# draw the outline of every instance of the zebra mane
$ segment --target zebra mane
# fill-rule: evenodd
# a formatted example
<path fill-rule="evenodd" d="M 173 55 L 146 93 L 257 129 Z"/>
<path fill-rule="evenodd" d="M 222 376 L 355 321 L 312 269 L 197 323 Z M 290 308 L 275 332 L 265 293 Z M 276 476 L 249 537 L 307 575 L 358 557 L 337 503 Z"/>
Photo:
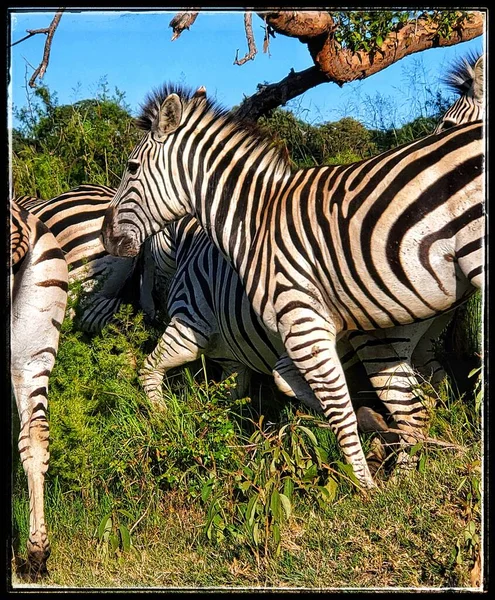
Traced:
<path fill-rule="evenodd" d="M 450 88 L 450 90 L 459 95 L 463 94 L 470 90 L 477 83 L 477 78 L 481 79 L 484 75 L 477 73 L 474 67 L 481 56 L 481 53 L 470 52 L 465 56 L 455 60 L 444 77 L 442 78 L 442 82 Z"/>
<path fill-rule="evenodd" d="M 223 107 L 217 102 L 209 98 L 201 90 L 196 91 L 189 87 L 172 83 L 166 83 L 161 86 L 152 90 L 146 97 L 140 107 L 141 111 L 139 116 L 133 121 L 139 129 L 150 132 L 158 116 L 161 104 L 172 92 L 179 96 L 183 104 L 197 103 L 197 110 L 204 114 L 213 113 L 214 119 L 220 119 L 227 125 L 233 126 L 236 130 L 241 131 L 275 151 L 282 162 L 289 164 L 288 153 L 284 145 L 274 144 L 274 136 L 260 127 L 257 123 L 247 118 L 239 117 L 235 111 L 231 111 Z"/>
<path fill-rule="evenodd" d="M 159 113 L 160 107 L 163 102 L 170 94 L 174 93 L 178 95 L 182 101 L 188 103 L 194 100 L 195 91 L 188 87 L 168 82 L 148 93 L 143 104 L 140 107 L 141 111 L 139 116 L 134 121 L 136 126 L 145 131 L 150 131 L 153 123 L 156 119 Z M 212 103 L 207 97 L 202 96 L 209 109 Z"/>

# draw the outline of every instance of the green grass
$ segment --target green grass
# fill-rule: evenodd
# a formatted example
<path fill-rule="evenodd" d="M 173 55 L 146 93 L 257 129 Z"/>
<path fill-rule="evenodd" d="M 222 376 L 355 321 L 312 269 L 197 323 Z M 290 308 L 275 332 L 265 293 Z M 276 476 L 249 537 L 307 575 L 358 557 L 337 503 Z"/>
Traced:
<path fill-rule="evenodd" d="M 359 492 L 330 431 L 315 426 L 322 418 L 297 412 L 301 407 L 282 401 L 267 388 L 261 388 L 263 416 L 256 410 L 258 401 L 231 401 L 229 391 L 236 380 L 213 384 L 206 365 L 198 364 L 170 375 L 165 391 L 166 409 L 159 411 L 152 409 L 137 382 L 136 369 L 152 347 L 157 333 L 149 330 L 124 307 L 117 323 L 98 336 L 85 337 L 65 321 L 59 353 L 50 384 L 51 459 L 46 484 L 46 514 L 52 549 L 47 578 L 29 585 L 16 572 L 15 560 L 24 559 L 28 525 L 27 485 L 16 455 L 13 497 L 13 584 L 55 588 L 204 587 L 333 588 L 471 588 L 470 576 L 481 544 L 482 491 L 480 414 L 474 396 L 459 397 L 448 384 L 443 388 L 431 421 L 430 435 L 456 445 L 450 448 L 423 444 L 417 469 L 380 480 L 379 488 L 371 493 Z M 370 437 L 362 437 L 366 449 Z"/>

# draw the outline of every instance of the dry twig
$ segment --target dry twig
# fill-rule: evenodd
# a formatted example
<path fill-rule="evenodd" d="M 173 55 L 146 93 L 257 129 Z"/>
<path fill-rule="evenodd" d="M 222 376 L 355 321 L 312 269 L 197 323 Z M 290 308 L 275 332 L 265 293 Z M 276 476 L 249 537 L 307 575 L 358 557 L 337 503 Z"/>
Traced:
<path fill-rule="evenodd" d="M 60 8 L 56 13 L 51 23 L 47 28 L 43 28 L 31 30 L 27 30 L 28 35 L 13 43 L 12 46 L 16 45 L 37 34 L 45 34 L 47 37 L 45 43 L 42 61 L 39 66 L 35 69 L 28 83 L 28 85 L 32 88 L 36 87 L 36 78 L 42 79 L 48 66 L 50 56 L 51 46 L 54 34 L 57 28 L 64 9 Z"/>
<path fill-rule="evenodd" d="M 170 22 L 169 25 L 173 30 L 173 34 L 171 40 L 172 41 L 176 40 L 181 34 L 184 30 L 188 30 L 193 23 L 196 19 L 199 11 L 184 11 L 176 14 Z"/>
<path fill-rule="evenodd" d="M 257 54 L 257 50 L 253 34 L 252 25 L 252 14 L 249 12 L 245 12 L 244 17 L 244 22 L 247 42 L 248 44 L 248 52 L 242 59 L 238 59 L 238 50 L 237 50 L 235 59 L 233 64 L 239 65 L 243 64 L 249 60 L 253 60 L 256 54 Z"/>

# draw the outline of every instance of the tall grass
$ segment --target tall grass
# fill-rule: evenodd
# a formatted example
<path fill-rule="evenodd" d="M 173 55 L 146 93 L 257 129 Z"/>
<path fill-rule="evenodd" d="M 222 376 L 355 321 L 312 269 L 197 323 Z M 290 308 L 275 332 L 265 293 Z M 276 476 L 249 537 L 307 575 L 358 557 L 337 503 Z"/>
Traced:
<path fill-rule="evenodd" d="M 481 545 L 481 433 L 479 411 L 473 397 L 460 397 L 446 385 L 433 416 L 430 434 L 455 445 L 449 449 L 425 445 L 418 471 L 383 481 L 375 494 L 360 493 L 348 465 L 344 464 L 334 437 L 318 415 L 299 412 L 300 406 L 266 393 L 261 413 L 249 398 L 233 401 L 229 395 L 236 377 L 217 384 L 209 379 L 209 366 L 202 362 L 170 375 L 164 390 L 165 404 L 161 411 L 150 406 L 135 376 L 146 353 L 153 347 L 157 333 L 144 326 L 141 315 L 132 315 L 130 306 L 123 306 L 115 323 L 108 325 L 101 334 L 89 337 L 73 329 L 71 321 L 64 322 L 59 354 L 50 384 L 49 416 L 51 432 L 51 457 L 46 486 L 46 513 L 52 547 L 46 586 L 98 587 L 161 586 L 169 587 L 240 586 L 309 587 L 470 586 L 470 575 Z M 15 557 L 23 558 L 28 529 L 28 501 L 24 473 L 16 461 L 13 504 Z"/>

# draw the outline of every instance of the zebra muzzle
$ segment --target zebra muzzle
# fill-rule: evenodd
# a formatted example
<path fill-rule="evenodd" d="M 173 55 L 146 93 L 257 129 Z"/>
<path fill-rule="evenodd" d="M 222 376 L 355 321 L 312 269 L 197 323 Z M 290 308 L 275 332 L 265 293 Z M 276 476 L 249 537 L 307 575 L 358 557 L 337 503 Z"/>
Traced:
<path fill-rule="evenodd" d="M 116 217 L 117 212 L 115 207 L 109 206 L 105 213 L 101 232 L 103 244 L 106 251 L 115 256 L 124 257 L 134 257 L 139 253 L 140 245 L 132 234 L 127 232 L 117 232 Z"/>

